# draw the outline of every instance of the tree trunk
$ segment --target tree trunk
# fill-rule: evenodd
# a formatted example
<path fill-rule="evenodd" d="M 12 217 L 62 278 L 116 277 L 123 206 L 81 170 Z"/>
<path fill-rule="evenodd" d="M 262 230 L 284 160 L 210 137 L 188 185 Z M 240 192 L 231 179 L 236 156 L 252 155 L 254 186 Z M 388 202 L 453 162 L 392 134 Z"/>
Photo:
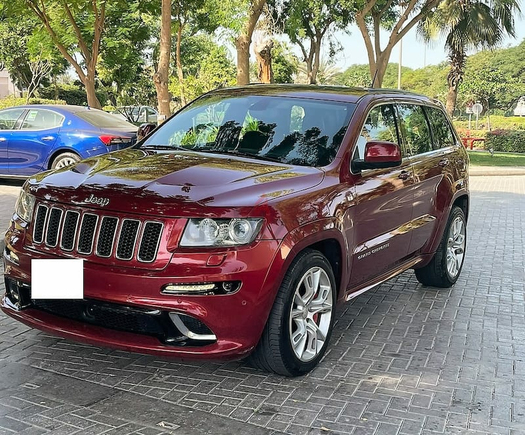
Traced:
<path fill-rule="evenodd" d="M 258 80 L 263 83 L 273 83 L 274 81 L 272 65 L 272 57 L 273 41 L 269 40 L 264 40 L 257 44 L 256 44 L 254 49 L 256 57 L 258 68 Z"/>
<path fill-rule="evenodd" d="M 84 84 L 87 96 L 87 100 L 88 106 L 93 108 L 100 109 L 102 108 L 95 91 L 95 83 L 94 79 L 93 79 L 86 77 Z"/>
<path fill-rule="evenodd" d="M 446 110 L 449 116 L 452 117 L 456 106 L 457 100 L 457 88 L 454 86 L 450 86 L 449 84 L 449 86 L 446 99 Z"/>
<path fill-rule="evenodd" d="M 181 102 L 182 106 L 185 106 L 187 102 L 185 97 L 184 84 L 184 75 L 182 66 L 181 55 L 181 44 L 183 25 L 179 23 L 177 34 L 176 49 L 176 61 L 177 73 L 180 86 L 180 94 Z"/>
<path fill-rule="evenodd" d="M 446 108 L 448 114 L 452 117 L 456 107 L 458 90 L 463 79 L 467 56 L 463 50 L 451 50 L 449 54 L 450 66 L 450 70 L 447 76 L 447 80 L 449 88 L 447 93 Z"/>
<path fill-rule="evenodd" d="M 235 42 L 237 54 L 237 85 L 245 85 L 250 83 L 249 72 L 249 49 L 251 42 L 251 38 L 244 34 L 241 34 L 236 40 Z"/>
<path fill-rule="evenodd" d="M 383 83 L 384 78 L 388 64 L 391 52 L 391 48 L 387 48 L 378 55 L 377 59 L 375 59 L 373 63 L 370 63 L 370 72 L 374 89 L 375 88 L 381 88 Z"/>
<path fill-rule="evenodd" d="M 312 41 L 313 61 L 311 68 L 310 84 L 317 84 L 317 76 L 320 66 L 320 59 L 321 43 L 321 39 L 319 36 L 316 41 Z"/>
<path fill-rule="evenodd" d="M 159 113 L 162 121 L 170 115 L 170 96 L 168 88 L 169 68 L 171 45 L 171 0 L 162 0 L 161 13 L 161 28 L 159 56 L 159 61 L 157 70 L 153 76 L 153 80 L 155 85 L 157 96 Z"/>
<path fill-rule="evenodd" d="M 253 32 L 267 0 L 252 0 L 250 3 L 250 8 L 249 15 L 243 29 L 235 41 L 235 43 L 237 54 L 237 85 L 245 85 L 250 83 L 249 70 L 249 56 L 250 58 L 249 49 L 251 44 Z"/>

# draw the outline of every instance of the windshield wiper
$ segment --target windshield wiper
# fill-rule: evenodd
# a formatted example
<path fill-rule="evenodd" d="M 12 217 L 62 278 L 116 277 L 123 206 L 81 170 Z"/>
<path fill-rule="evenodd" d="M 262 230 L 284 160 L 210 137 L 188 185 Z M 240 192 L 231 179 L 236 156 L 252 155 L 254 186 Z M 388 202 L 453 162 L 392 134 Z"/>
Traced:
<path fill-rule="evenodd" d="M 259 160 L 276 162 L 279 163 L 283 163 L 282 161 L 276 158 L 254 154 L 239 151 L 234 149 L 230 150 L 226 150 L 204 149 L 195 149 L 192 151 L 200 152 L 213 153 L 227 155 L 232 155 L 242 157 L 251 158 Z"/>
<path fill-rule="evenodd" d="M 179 146 L 161 145 L 144 145 L 139 148 L 144 149 L 149 149 L 168 150 L 178 150 L 189 151 L 187 148 Z"/>

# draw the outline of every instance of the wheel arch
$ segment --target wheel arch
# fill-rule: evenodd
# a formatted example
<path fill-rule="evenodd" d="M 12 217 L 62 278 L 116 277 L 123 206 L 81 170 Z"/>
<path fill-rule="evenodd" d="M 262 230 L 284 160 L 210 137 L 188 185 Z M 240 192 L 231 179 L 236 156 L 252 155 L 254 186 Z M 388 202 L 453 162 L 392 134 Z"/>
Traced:
<path fill-rule="evenodd" d="M 77 155 L 82 160 L 82 156 L 75 150 L 70 148 L 61 148 L 59 149 L 53 150 L 53 152 L 50 156 L 47 162 L 46 167 L 47 170 L 52 169 L 51 167 L 55 159 L 61 154 L 65 153 L 69 153 Z"/>
<path fill-rule="evenodd" d="M 312 224 L 298 228 L 288 233 L 282 241 L 279 250 L 268 273 L 267 278 L 273 277 L 275 293 L 279 288 L 286 273 L 292 263 L 299 254 L 307 249 L 313 249 L 319 251 L 326 257 L 332 268 L 336 282 L 338 297 L 340 299 L 344 293 L 344 288 L 348 273 L 344 254 L 346 243 L 342 233 L 337 228 L 332 220 L 318 221 Z"/>
<path fill-rule="evenodd" d="M 457 197 L 454 201 L 451 208 L 452 210 L 452 207 L 456 206 L 460 207 L 463 211 L 466 220 L 468 221 L 469 207 L 469 197 L 467 193 L 463 193 L 463 194 Z"/>

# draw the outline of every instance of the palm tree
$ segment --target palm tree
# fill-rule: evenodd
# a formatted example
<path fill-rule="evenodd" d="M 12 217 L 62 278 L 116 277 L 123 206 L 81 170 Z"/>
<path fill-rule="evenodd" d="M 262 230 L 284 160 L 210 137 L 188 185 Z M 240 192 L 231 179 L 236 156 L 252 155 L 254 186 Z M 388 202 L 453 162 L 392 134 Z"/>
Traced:
<path fill-rule="evenodd" d="M 489 49 L 498 46 L 507 35 L 515 38 L 515 28 L 514 13 L 520 14 L 520 0 L 445 0 L 419 24 L 419 31 L 427 43 L 437 35 L 445 35 L 445 47 L 448 51 L 448 56 L 450 64 L 450 70 L 448 74 L 448 91 L 446 105 L 447 111 L 451 116 L 456 106 L 458 88 L 463 79 L 468 50 Z"/>

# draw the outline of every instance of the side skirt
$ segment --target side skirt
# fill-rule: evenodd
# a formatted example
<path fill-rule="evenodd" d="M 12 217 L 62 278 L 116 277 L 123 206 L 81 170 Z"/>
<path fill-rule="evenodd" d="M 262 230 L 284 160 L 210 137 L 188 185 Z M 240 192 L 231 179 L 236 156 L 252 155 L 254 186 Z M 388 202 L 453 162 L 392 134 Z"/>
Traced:
<path fill-rule="evenodd" d="M 346 294 L 345 301 L 348 301 L 377 286 L 383 283 L 407 270 L 414 267 L 417 264 L 424 260 L 422 259 L 424 258 L 418 257 L 410 260 L 402 264 L 393 270 L 386 273 L 373 280 L 363 284 L 351 292 Z"/>

